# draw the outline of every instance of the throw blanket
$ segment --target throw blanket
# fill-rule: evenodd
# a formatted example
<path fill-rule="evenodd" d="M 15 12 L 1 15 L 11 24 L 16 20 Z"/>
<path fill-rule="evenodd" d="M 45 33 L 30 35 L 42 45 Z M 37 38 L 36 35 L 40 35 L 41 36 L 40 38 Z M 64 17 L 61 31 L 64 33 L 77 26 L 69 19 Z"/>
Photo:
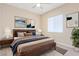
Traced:
<path fill-rule="evenodd" d="M 29 36 L 31 37 L 27 37 L 23 39 L 20 39 L 14 40 L 10 46 L 12 50 L 14 56 L 16 53 L 18 45 L 25 43 L 31 42 L 34 41 L 40 40 L 48 38 L 49 37 L 41 36 Z"/>

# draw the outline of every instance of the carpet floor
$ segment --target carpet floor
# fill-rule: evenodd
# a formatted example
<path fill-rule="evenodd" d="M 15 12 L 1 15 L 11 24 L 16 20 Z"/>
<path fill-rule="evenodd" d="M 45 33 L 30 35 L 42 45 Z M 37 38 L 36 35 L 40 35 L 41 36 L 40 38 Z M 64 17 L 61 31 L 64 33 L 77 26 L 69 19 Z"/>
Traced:
<path fill-rule="evenodd" d="M 40 56 L 50 56 L 59 55 L 63 55 L 68 51 L 59 47 L 56 47 L 56 50 L 50 50 Z M 12 56 L 13 54 L 10 47 L 6 47 L 8 48 L 4 48 L 0 49 L 0 56 Z"/>
<path fill-rule="evenodd" d="M 56 49 L 57 50 L 51 50 L 41 55 L 42 56 L 79 56 L 79 52 L 76 51 L 72 49 L 68 48 L 67 49 L 63 48 L 60 46 L 61 47 L 57 46 Z M 12 52 L 10 47 L 5 48 L 1 49 L 0 50 L 0 56 L 13 56 Z"/>

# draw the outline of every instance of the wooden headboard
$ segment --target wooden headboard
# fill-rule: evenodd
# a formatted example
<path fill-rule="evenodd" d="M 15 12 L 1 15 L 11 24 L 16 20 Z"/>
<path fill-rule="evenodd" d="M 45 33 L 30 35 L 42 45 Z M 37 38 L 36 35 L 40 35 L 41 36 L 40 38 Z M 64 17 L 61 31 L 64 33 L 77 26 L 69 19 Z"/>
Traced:
<path fill-rule="evenodd" d="M 36 30 L 34 29 L 13 29 L 13 37 L 18 37 L 18 34 L 16 33 L 21 32 L 32 33 L 32 35 L 36 35 Z"/>

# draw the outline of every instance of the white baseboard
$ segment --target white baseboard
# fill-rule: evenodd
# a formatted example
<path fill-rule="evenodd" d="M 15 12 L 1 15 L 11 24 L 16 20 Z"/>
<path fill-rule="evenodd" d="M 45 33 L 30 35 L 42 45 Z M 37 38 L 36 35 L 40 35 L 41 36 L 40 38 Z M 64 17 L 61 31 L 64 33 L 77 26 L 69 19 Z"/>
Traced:
<path fill-rule="evenodd" d="M 57 46 L 61 46 L 62 47 L 67 48 L 70 49 L 68 48 L 73 49 L 74 47 L 74 46 L 67 44 L 60 42 L 56 42 Z"/>

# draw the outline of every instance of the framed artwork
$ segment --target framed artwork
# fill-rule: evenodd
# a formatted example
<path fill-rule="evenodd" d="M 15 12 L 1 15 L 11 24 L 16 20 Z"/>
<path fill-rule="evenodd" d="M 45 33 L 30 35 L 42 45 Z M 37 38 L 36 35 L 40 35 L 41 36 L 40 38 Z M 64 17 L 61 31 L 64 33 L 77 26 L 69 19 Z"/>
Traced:
<path fill-rule="evenodd" d="M 15 28 L 35 28 L 35 25 L 32 23 L 35 22 L 31 19 L 26 18 L 17 16 L 15 16 L 15 26 L 14 24 Z"/>
<path fill-rule="evenodd" d="M 78 12 L 74 12 L 76 13 L 73 13 L 66 15 L 66 27 L 69 28 L 78 27 L 79 25 L 79 14 L 78 16 L 79 13 Z"/>
<path fill-rule="evenodd" d="M 15 28 L 26 28 L 26 20 L 28 19 L 21 17 L 15 16 Z"/>

